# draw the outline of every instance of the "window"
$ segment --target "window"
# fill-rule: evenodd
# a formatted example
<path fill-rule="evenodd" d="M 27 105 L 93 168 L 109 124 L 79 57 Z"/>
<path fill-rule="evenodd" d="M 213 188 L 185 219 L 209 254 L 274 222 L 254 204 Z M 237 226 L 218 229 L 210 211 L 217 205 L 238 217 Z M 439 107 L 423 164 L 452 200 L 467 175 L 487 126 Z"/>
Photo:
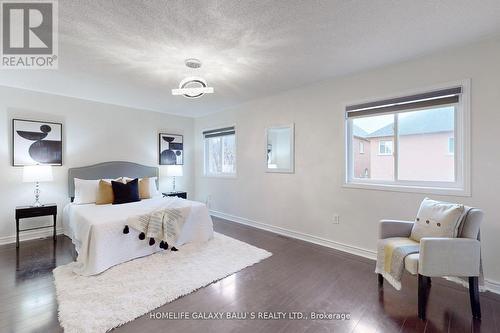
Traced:
<path fill-rule="evenodd" d="M 204 140 L 204 173 L 208 176 L 236 176 L 236 134 L 235 127 L 220 128 L 222 129 L 208 130 L 203 132 Z"/>
<path fill-rule="evenodd" d="M 449 139 L 448 137 L 448 154 L 454 154 L 455 148 L 455 146 L 454 137 L 450 137 Z"/>
<path fill-rule="evenodd" d="M 364 142 L 361 142 L 360 140 L 359 145 L 359 154 L 364 154 Z"/>
<path fill-rule="evenodd" d="M 468 186 L 469 182 L 466 171 L 469 164 L 467 150 L 468 131 L 465 124 L 469 118 L 464 100 L 469 97 L 464 93 L 465 85 L 420 94 L 368 103 L 346 106 L 346 186 L 366 188 L 392 189 L 431 193 L 456 194 L 468 194 Z M 363 150 L 369 153 L 361 156 L 353 151 L 353 145 L 360 141 L 359 151 L 361 152 L 361 140 L 363 140 Z"/>
<path fill-rule="evenodd" d="M 379 140 L 379 155 L 392 155 L 393 151 L 393 145 L 392 141 L 385 140 L 381 140 L 380 142 Z"/>

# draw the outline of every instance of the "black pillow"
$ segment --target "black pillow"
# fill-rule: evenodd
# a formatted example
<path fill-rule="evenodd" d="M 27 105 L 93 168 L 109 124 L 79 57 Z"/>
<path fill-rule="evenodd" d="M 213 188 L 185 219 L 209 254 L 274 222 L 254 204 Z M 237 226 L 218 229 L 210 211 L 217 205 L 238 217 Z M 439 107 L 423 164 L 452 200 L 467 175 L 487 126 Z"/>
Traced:
<path fill-rule="evenodd" d="M 120 204 L 140 201 L 138 180 L 137 178 L 125 184 L 119 182 L 111 181 L 114 197 L 113 204 Z"/>

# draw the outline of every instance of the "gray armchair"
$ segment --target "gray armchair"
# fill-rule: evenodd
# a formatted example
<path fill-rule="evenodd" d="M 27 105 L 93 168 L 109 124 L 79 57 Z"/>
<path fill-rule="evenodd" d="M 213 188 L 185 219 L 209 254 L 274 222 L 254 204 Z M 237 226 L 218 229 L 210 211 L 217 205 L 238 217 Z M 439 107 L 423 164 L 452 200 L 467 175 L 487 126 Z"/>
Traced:
<path fill-rule="evenodd" d="M 479 296 L 480 254 L 480 246 L 479 235 L 480 225 L 483 218 L 483 213 L 480 209 L 472 208 L 460 223 L 458 238 L 422 238 L 420 242 L 420 252 L 405 256 L 405 268 L 411 275 L 418 275 L 418 317 L 424 320 L 427 300 L 427 291 L 433 277 L 453 276 L 458 277 L 468 277 L 470 301 L 473 317 L 480 319 L 481 315 Z M 394 237 L 409 237 L 414 223 L 410 221 L 382 220 L 379 225 L 379 239 Z M 379 285 L 384 284 L 382 275 L 378 274 Z"/>

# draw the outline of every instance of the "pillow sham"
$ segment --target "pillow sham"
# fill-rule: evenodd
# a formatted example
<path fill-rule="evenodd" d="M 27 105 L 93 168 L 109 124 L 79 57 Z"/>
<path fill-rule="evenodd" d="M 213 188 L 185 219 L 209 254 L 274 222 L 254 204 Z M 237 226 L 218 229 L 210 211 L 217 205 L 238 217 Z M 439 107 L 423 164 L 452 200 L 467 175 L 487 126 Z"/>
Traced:
<path fill-rule="evenodd" d="M 156 181 L 157 181 L 157 177 L 150 177 L 149 180 L 150 193 L 150 197 L 155 197 L 162 196 L 162 194 L 159 190 Z"/>
<path fill-rule="evenodd" d="M 74 180 L 75 190 L 75 194 L 74 198 L 73 203 L 78 204 L 82 204 L 95 203 L 96 201 L 98 189 L 99 180 L 87 180 L 76 178 Z"/>
<path fill-rule="evenodd" d="M 149 189 L 151 194 L 151 198 L 156 197 L 162 197 L 163 195 L 160 191 L 158 187 L 158 185 L 156 185 L 156 180 L 159 178 L 153 177 L 151 178 L 149 178 Z"/>
<path fill-rule="evenodd" d="M 461 219 L 464 212 L 464 206 L 460 204 L 456 204 L 437 201 L 425 198 L 422 202 L 412 229 L 410 237 L 412 240 L 419 241 L 424 237 L 442 237 L 451 238 L 456 237 Z"/>
<path fill-rule="evenodd" d="M 147 199 L 151 198 L 150 191 L 150 185 L 149 178 L 143 178 L 139 180 L 139 191 L 140 199 Z"/>
<path fill-rule="evenodd" d="M 149 178 L 140 178 L 139 181 L 139 195 L 141 200 L 144 199 L 149 199 L 151 198 L 150 187 L 150 183 Z M 124 182 L 127 183 L 133 180 L 132 178 L 124 177 Z"/>
<path fill-rule="evenodd" d="M 139 190 L 139 184 L 137 178 L 133 180 L 126 183 L 111 181 L 113 192 L 114 199 L 113 200 L 113 204 L 120 204 L 140 201 Z"/>
<path fill-rule="evenodd" d="M 114 199 L 113 189 L 112 186 L 111 181 L 113 180 L 100 180 L 98 186 L 98 190 L 96 200 L 96 205 L 111 204 L 113 203 Z M 118 179 L 114 181 L 116 181 L 121 182 L 121 178 Z"/>
<path fill-rule="evenodd" d="M 78 204 L 82 204 L 97 203 L 98 199 L 101 202 L 104 200 L 109 202 L 109 200 L 103 198 L 109 195 L 109 189 L 112 193 L 111 185 L 111 181 L 116 181 L 123 182 L 122 176 L 116 179 L 101 179 L 108 184 L 110 188 L 103 189 L 103 191 L 108 191 L 108 193 L 103 192 L 101 197 L 100 188 L 100 180 L 87 180 L 75 178 L 74 180 L 75 186 L 75 195 L 73 203 Z M 100 203 L 101 204 L 112 203 L 112 199 L 111 202 Z M 104 187 L 106 185 L 101 185 Z"/>
<path fill-rule="evenodd" d="M 157 186 L 156 183 L 157 177 L 145 177 L 139 179 L 139 187 L 141 187 L 141 181 L 149 180 L 149 195 L 148 197 L 144 196 L 144 198 L 142 196 L 141 199 L 144 199 L 151 198 L 155 197 L 162 196 L 161 192 L 159 191 Z M 128 182 L 132 180 L 132 178 L 128 177 L 123 177 L 124 181 Z M 145 195 L 145 188 L 144 190 L 143 189 Z M 138 190 L 141 192 L 141 189 Z"/>

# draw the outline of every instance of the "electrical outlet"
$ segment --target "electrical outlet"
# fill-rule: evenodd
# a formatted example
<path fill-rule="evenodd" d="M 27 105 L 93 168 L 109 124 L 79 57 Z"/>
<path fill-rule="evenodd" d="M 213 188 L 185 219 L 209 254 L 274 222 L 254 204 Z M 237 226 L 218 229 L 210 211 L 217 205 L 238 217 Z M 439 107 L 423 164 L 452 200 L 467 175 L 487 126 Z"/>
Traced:
<path fill-rule="evenodd" d="M 333 221 L 332 219 L 333 224 L 339 224 L 340 222 L 340 215 L 336 214 L 333 215 Z"/>

